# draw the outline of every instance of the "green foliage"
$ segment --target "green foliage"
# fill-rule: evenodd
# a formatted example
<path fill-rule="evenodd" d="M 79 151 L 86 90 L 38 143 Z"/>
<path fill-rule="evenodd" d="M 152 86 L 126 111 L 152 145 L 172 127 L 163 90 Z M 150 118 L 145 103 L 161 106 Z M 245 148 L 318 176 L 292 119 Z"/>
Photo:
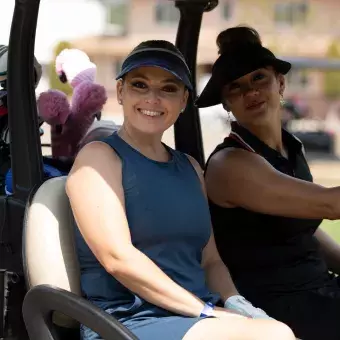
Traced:
<path fill-rule="evenodd" d="M 59 53 L 63 50 L 68 48 L 72 48 L 71 44 L 66 41 L 62 41 L 57 44 L 57 45 L 54 50 L 54 57 L 52 61 L 49 66 L 49 72 L 50 88 L 59 90 L 63 92 L 67 95 L 69 96 L 71 95 L 73 90 L 69 84 L 64 84 L 60 81 L 58 76 L 55 70 L 55 60 Z"/>
<path fill-rule="evenodd" d="M 333 71 L 326 71 L 325 74 L 324 83 L 325 87 L 324 88 L 325 94 L 328 98 L 333 99 L 340 97 L 340 71 L 335 71 L 331 70 Z M 333 41 L 330 45 L 327 52 L 327 57 L 331 59 L 340 59 L 339 41 Z"/>

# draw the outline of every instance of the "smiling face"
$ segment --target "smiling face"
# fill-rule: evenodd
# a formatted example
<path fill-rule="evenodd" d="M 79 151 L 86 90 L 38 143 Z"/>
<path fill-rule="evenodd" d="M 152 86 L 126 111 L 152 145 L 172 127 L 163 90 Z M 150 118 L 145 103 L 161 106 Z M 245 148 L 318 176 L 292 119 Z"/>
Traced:
<path fill-rule="evenodd" d="M 223 103 L 226 108 L 233 113 L 233 114 L 239 122 L 244 125 L 261 125 L 267 123 L 273 119 L 280 119 L 280 99 L 285 87 L 285 81 L 283 75 L 276 73 L 272 67 L 266 67 L 254 71 L 238 79 L 231 83 L 224 86 L 222 93 Z"/>
<path fill-rule="evenodd" d="M 125 124 L 128 124 L 135 129 L 146 134 L 161 134 L 174 124 L 180 113 L 185 108 L 188 97 L 188 91 L 179 79 L 169 72 L 158 67 L 140 67 L 128 73 L 123 80 L 117 82 L 117 91 L 118 101 L 123 104 Z"/>

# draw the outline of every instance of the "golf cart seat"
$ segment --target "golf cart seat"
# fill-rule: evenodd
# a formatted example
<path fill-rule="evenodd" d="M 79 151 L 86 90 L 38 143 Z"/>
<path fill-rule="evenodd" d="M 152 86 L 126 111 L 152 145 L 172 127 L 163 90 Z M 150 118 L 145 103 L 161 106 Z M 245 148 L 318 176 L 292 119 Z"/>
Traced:
<path fill-rule="evenodd" d="M 92 125 L 84 136 L 79 143 L 79 149 L 80 149 L 90 142 L 97 141 L 104 139 L 112 134 L 116 131 L 122 126 L 117 124 L 110 120 L 101 120 L 99 121 L 94 121 Z M 54 158 L 51 156 L 43 156 L 43 160 L 44 166 L 48 166 L 52 167 L 56 169 L 56 171 L 60 172 L 65 175 L 69 173 L 73 165 L 74 159 L 72 158 Z M 46 144 L 44 145 L 49 147 L 52 145 Z M 55 177 L 59 175 L 54 175 Z"/>
<path fill-rule="evenodd" d="M 66 176 L 49 179 L 43 183 L 31 197 L 26 208 L 23 231 L 23 260 L 28 292 L 23 303 L 23 316 L 30 339 L 39 340 L 79 339 L 79 324 L 84 324 L 99 334 L 103 339 L 112 340 L 128 340 L 137 339 L 133 334 L 110 315 L 96 307 L 81 296 L 80 279 L 80 272 L 74 244 L 73 235 L 74 222 L 73 216 L 65 190 Z"/>

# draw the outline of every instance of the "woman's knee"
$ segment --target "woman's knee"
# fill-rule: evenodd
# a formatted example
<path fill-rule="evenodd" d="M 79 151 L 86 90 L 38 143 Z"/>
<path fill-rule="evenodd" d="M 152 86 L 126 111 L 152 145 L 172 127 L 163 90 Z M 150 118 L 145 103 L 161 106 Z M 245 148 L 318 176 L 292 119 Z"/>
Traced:
<path fill-rule="evenodd" d="M 274 321 L 275 324 L 271 327 L 273 327 L 272 335 L 276 335 L 275 336 L 274 338 L 268 337 L 268 340 L 270 339 L 283 340 L 295 340 L 296 338 L 293 332 L 289 326 L 283 323 L 278 321 Z"/>
<path fill-rule="evenodd" d="M 273 340 L 271 339 L 280 340 L 295 340 L 296 338 L 293 332 L 290 327 L 283 323 L 275 320 L 261 319 L 248 319 L 248 325 L 246 326 L 250 335 L 253 336 L 248 339 L 261 340 Z"/>
<path fill-rule="evenodd" d="M 229 334 L 222 320 L 218 318 L 208 318 L 203 320 L 202 320 L 195 324 L 185 335 L 182 340 L 198 340 L 211 339 L 220 340 L 225 339 Z"/>
<path fill-rule="evenodd" d="M 232 316 L 230 317 L 205 319 L 199 322 L 192 327 L 183 338 L 183 340 L 198 340 L 210 338 L 218 340 L 274 340 L 294 340 L 296 339 L 291 329 L 286 325 L 278 321 L 270 320 L 251 319 Z"/>

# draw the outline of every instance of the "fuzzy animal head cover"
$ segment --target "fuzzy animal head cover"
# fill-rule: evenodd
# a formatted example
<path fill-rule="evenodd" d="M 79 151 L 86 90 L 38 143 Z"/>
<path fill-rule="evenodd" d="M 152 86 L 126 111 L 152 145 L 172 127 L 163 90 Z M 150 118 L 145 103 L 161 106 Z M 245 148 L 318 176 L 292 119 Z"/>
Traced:
<path fill-rule="evenodd" d="M 73 88 L 73 93 L 70 105 L 66 94 L 57 90 L 51 89 L 45 92 L 41 93 L 38 99 L 38 106 L 39 114 L 51 127 L 51 132 L 52 158 L 74 158 L 79 149 L 79 144 L 91 126 L 97 116 L 98 118 L 107 100 L 107 93 L 103 86 L 94 83 L 96 74 L 96 65 L 90 61 L 89 57 L 82 51 L 75 49 L 65 49 L 56 57 L 56 71 L 59 77 L 62 82 L 68 82 Z"/>

